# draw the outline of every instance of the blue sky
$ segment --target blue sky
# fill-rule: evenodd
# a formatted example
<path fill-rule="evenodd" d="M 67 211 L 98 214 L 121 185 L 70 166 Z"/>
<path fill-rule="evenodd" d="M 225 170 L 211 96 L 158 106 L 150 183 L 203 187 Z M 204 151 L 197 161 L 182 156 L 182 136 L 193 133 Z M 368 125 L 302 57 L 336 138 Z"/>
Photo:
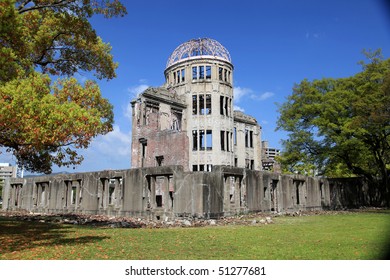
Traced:
<path fill-rule="evenodd" d="M 385 58 L 390 57 L 390 5 L 386 5 L 386 1 L 376 0 L 293 0 L 215 0 L 205 1 L 149 0 L 129 1 L 123 0 L 129 14 L 123 18 L 105 19 L 97 16 L 92 19 L 92 24 L 104 41 L 111 44 L 114 58 L 119 64 L 116 78 L 110 81 L 99 81 L 103 95 L 114 105 L 115 120 L 114 131 L 104 136 L 97 137 L 89 149 L 82 152 L 85 158 L 84 163 L 74 169 L 54 168 L 55 172 L 62 170 L 79 172 L 112 169 L 130 169 L 131 122 L 129 102 L 141 91 L 149 86 L 160 86 L 165 82 L 163 73 L 168 57 L 178 45 L 193 38 L 209 37 L 218 41 L 229 50 L 234 66 L 234 80 L 235 106 L 256 118 L 262 127 L 262 140 L 268 140 L 271 147 L 281 148 L 280 140 L 287 137 L 283 131 L 275 131 L 277 117 L 277 104 L 283 103 L 291 92 L 292 86 L 306 78 L 310 80 L 328 77 L 336 78 L 354 75 L 361 70 L 357 62 L 363 59 L 362 49 L 381 49 Z M 13 162 L 13 157 L 3 153 L 0 157 L 0 162 Z M 87 74 L 76 75 L 80 81 L 89 78 Z"/>

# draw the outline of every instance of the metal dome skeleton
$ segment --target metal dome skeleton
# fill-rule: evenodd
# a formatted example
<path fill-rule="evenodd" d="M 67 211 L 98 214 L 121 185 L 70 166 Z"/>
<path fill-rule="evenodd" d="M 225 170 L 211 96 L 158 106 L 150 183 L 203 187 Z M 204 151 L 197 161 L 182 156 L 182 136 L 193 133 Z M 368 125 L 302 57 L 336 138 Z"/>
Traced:
<path fill-rule="evenodd" d="M 193 59 L 199 57 L 211 57 L 224 60 L 231 63 L 231 58 L 228 50 L 217 41 L 213 39 L 207 38 L 201 38 L 197 39 L 192 39 L 178 46 L 173 52 L 167 61 L 166 68 L 168 68 L 173 65 L 179 62 L 186 60 Z"/>

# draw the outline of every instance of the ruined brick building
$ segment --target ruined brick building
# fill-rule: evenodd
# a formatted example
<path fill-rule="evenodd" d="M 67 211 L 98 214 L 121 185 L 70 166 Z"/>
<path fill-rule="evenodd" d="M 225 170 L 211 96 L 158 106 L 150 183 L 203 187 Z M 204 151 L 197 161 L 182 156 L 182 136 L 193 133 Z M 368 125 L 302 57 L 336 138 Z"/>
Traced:
<path fill-rule="evenodd" d="M 254 118 L 233 109 L 233 65 L 228 51 L 215 40 L 205 38 L 187 41 L 176 48 L 168 59 L 165 71 L 165 85 L 155 88 L 149 88 L 132 101 L 133 115 L 131 169 L 42 176 L 27 178 L 7 178 L 4 185 L 2 209 L 8 211 L 25 210 L 37 213 L 74 213 L 145 217 L 149 219 L 174 219 L 178 217 L 217 218 L 241 213 L 258 212 L 285 212 L 303 210 L 311 210 L 368 205 L 372 198 L 367 186 L 353 181 L 341 181 L 298 175 L 287 175 L 263 170 L 262 157 L 261 128 Z M 272 162 L 268 161 L 266 166 L 269 170 Z"/>
<path fill-rule="evenodd" d="M 211 171 L 215 165 L 245 168 L 253 170 L 261 170 L 261 129 L 257 122 L 254 118 L 239 111 L 233 111 L 233 65 L 228 50 L 215 40 L 207 38 L 189 40 L 177 47 L 168 59 L 165 71 L 165 84 L 161 87 L 148 89 L 132 102 L 133 114 L 132 147 L 132 167 L 150 167 L 166 165 L 182 165 L 185 171 Z"/>

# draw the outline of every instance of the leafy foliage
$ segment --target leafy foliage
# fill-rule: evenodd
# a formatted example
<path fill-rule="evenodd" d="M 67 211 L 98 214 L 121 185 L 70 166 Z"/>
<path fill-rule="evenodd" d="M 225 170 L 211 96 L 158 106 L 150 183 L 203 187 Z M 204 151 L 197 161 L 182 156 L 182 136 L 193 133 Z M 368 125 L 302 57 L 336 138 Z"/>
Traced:
<path fill-rule="evenodd" d="M 329 176 L 347 176 L 358 175 L 363 176 L 372 181 L 376 177 L 380 176 L 385 187 L 389 188 L 390 152 L 390 60 L 383 60 L 380 50 L 373 52 L 365 52 L 366 57 L 370 60 L 368 64 L 361 62 L 363 71 L 351 77 L 336 79 L 325 79 L 310 81 L 304 80 L 293 88 L 293 93 L 289 96 L 287 101 L 279 107 L 280 116 L 278 122 L 278 128 L 289 132 L 289 138 L 284 141 L 284 152 L 280 160 L 290 171 L 299 166 L 315 166 L 316 171 Z"/>
<path fill-rule="evenodd" d="M 107 133 L 112 130 L 113 116 L 112 107 L 106 99 L 102 97 L 98 85 L 90 80 L 82 84 L 70 76 L 81 71 L 91 72 L 99 79 L 114 79 L 117 65 L 113 60 L 110 45 L 103 42 L 87 20 L 95 14 L 102 14 L 106 17 L 122 16 L 127 12 L 119 0 L 82 0 L 42 0 L 26 1 L 5 0 L 0 3 L 0 21 L 7 23 L 0 25 L 0 144 L 14 154 L 20 164 L 30 171 L 50 173 L 52 164 L 60 166 L 79 164 L 83 158 L 77 154 L 76 148 L 87 148 L 94 136 Z M 52 78 L 56 76 L 60 77 L 53 83 Z"/>

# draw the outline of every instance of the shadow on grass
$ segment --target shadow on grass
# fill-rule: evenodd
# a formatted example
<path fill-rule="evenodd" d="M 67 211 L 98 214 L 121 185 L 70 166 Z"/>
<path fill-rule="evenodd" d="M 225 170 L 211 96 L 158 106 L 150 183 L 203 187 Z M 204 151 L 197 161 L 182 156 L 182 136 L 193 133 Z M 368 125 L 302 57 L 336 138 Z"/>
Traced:
<path fill-rule="evenodd" d="M 111 237 L 104 236 L 92 235 L 74 236 L 76 232 L 71 226 L 49 223 L 42 223 L 35 221 L 23 221 L 7 218 L 0 217 L 0 255 L 19 251 L 32 249 L 36 247 L 67 245 L 71 246 L 97 242 Z"/>

